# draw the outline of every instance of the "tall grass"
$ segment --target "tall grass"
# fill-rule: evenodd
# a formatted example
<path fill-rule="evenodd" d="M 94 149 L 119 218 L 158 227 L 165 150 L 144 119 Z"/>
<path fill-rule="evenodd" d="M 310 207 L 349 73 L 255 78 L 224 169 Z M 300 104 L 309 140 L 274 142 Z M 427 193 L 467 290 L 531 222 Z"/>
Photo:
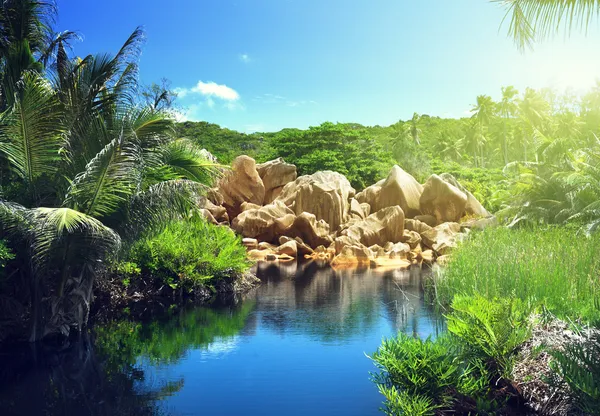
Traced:
<path fill-rule="evenodd" d="M 560 228 L 511 230 L 504 228 L 493 228 L 472 236 L 467 242 L 454 252 L 447 268 L 435 276 L 429 292 L 443 306 L 450 305 L 455 295 L 480 295 L 489 299 L 504 297 L 520 299 L 532 308 L 543 308 L 564 319 L 579 319 L 592 324 L 600 324 L 600 235 L 586 237 L 566 228 Z"/>

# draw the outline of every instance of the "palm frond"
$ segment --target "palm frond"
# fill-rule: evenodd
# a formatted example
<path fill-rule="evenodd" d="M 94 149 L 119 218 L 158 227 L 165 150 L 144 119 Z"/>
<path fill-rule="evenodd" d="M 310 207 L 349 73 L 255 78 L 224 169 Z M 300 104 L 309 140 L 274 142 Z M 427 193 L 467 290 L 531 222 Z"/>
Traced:
<path fill-rule="evenodd" d="M 63 114 L 59 106 L 59 102 L 49 83 L 38 74 L 31 72 L 26 72 L 18 86 L 14 107 L 1 116 L 0 123 L 0 152 L 7 158 L 17 175 L 29 183 L 43 174 L 50 174 L 56 171 L 59 158 L 59 151 L 64 142 Z"/>
<path fill-rule="evenodd" d="M 562 29 L 569 33 L 576 28 L 587 30 L 591 22 L 598 17 L 600 10 L 600 0 L 493 0 L 500 3 L 507 10 L 505 20 L 510 17 L 509 36 L 513 38 L 520 49 L 531 48 L 537 40 L 542 40 L 558 33 Z"/>
<path fill-rule="evenodd" d="M 85 169 L 75 177 L 65 199 L 65 205 L 73 207 L 94 217 L 101 218 L 113 214 L 135 191 L 139 173 L 137 167 L 139 160 L 139 153 L 137 147 L 124 141 L 122 136 L 114 139 L 88 163 Z"/>

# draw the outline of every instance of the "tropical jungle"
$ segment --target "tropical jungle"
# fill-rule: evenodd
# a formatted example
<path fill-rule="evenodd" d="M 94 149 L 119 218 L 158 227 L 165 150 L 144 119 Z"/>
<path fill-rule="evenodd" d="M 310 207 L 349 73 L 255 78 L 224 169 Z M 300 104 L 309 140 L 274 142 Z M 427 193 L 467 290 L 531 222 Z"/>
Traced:
<path fill-rule="evenodd" d="M 62 30 L 60 17 L 69 6 L 58 1 L 3 0 L 0 7 L 0 407 L 9 415 L 308 414 L 339 415 L 600 415 L 600 77 L 584 91 L 504 85 L 472 97 L 467 111 L 456 117 L 418 112 L 387 125 L 321 121 L 306 127 L 244 131 L 185 116 L 185 95 L 203 94 L 208 116 L 222 98 L 234 112 L 238 93 L 223 85 L 201 82 L 193 89 L 174 88 L 167 78 L 142 82 L 144 47 L 155 48 L 146 28 L 133 26 L 114 52 L 82 53 L 83 33 Z M 482 3 L 502 9 L 505 20 L 496 22 L 520 54 L 539 47 L 556 35 L 586 34 L 600 14 L 600 0 L 505 0 Z M 256 63 L 249 54 L 238 56 L 242 66 Z M 312 103 L 288 102 L 290 108 Z"/>

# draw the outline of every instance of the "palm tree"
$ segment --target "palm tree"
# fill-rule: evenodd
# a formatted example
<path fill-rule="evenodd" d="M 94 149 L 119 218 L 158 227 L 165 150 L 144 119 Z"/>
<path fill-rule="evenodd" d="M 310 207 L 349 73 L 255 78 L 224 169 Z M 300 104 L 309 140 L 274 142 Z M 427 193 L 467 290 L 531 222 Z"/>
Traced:
<path fill-rule="evenodd" d="M 480 166 L 484 167 L 485 162 L 484 157 L 484 149 L 486 140 L 485 131 L 494 117 L 495 104 L 490 96 L 486 95 L 478 95 L 476 104 L 472 109 L 473 114 L 472 116 L 478 128 L 477 137 L 478 146 L 480 153 Z"/>
<path fill-rule="evenodd" d="M 421 116 L 417 113 L 415 111 L 412 118 L 408 121 L 409 127 L 409 132 L 414 142 L 418 145 L 420 145 L 420 137 L 421 131 L 418 126 L 419 123 L 421 119 Z"/>
<path fill-rule="evenodd" d="M 14 95 L 5 111 L 0 114 L 0 154 L 9 165 L 9 180 L 15 184 L 10 195 L 0 195 L 0 221 L 4 233 L 13 239 L 26 242 L 30 257 L 21 259 L 24 278 L 29 282 L 32 311 L 31 341 L 36 341 L 51 333 L 67 334 L 72 327 L 80 328 L 86 321 L 95 277 L 104 272 L 112 256 L 118 253 L 120 246 L 139 235 L 156 229 L 195 206 L 197 196 L 216 174 L 215 165 L 205 159 L 199 148 L 186 140 L 173 138 L 173 120 L 165 113 L 154 108 L 136 106 L 137 60 L 142 33 L 138 28 L 115 56 L 101 55 L 72 60 L 68 58 L 62 41 L 58 42 L 53 83 L 36 70 L 24 69 L 14 87 Z"/>
<path fill-rule="evenodd" d="M 536 40 L 542 40 L 558 33 L 563 28 L 568 34 L 576 27 L 587 29 L 592 20 L 596 19 L 600 13 L 600 0 L 491 0 L 501 3 L 507 11 L 505 19 L 510 18 L 509 35 L 513 38 L 520 49 L 531 47 Z"/>
<path fill-rule="evenodd" d="M 528 162 L 528 148 L 531 144 L 536 149 L 536 136 L 541 132 L 543 125 L 549 118 L 549 105 L 538 92 L 530 88 L 527 88 L 523 97 L 518 103 L 518 110 L 520 117 L 522 132 L 523 160 Z"/>
<path fill-rule="evenodd" d="M 505 165 L 509 162 L 508 157 L 507 128 L 507 120 L 513 116 L 516 113 L 517 107 L 515 100 L 515 97 L 519 94 L 515 87 L 511 86 L 502 87 L 502 98 L 498 105 L 498 109 L 500 113 L 502 118 L 503 130 L 503 140 L 502 151 Z"/>

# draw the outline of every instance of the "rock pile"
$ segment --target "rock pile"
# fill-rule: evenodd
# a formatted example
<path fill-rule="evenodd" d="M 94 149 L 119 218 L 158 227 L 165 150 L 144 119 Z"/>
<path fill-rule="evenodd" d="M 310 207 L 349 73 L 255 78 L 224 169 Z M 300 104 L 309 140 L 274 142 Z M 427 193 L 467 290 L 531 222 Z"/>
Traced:
<path fill-rule="evenodd" d="M 432 263 L 439 257 L 448 255 L 472 228 L 480 228 L 494 223 L 494 219 L 476 199 L 449 174 L 433 175 L 423 185 L 400 167 L 395 165 L 386 178 L 357 194 L 346 177 L 336 172 L 323 171 L 297 178 L 296 166 L 284 162 L 281 158 L 257 165 L 249 156 L 240 156 L 233 161 L 232 167 L 209 193 L 202 211 L 207 219 L 213 223 L 229 225 L 242 236 L 250 258 L 258 260 L 289 260 L 301 257 L 330 261 L 333 267 L 371 266 L 400 268 L 422 263 Z"/>

